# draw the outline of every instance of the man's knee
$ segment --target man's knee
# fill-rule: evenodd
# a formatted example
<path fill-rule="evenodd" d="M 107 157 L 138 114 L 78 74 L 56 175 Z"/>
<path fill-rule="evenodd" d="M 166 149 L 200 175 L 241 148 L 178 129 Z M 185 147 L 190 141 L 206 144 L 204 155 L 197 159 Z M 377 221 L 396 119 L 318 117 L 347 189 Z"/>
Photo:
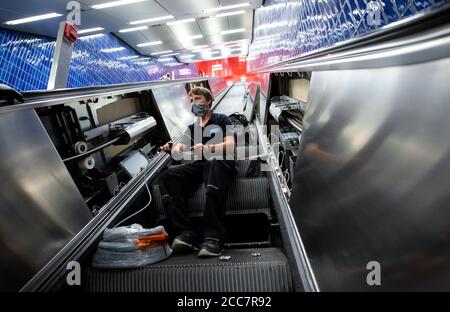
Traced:
<path fill-rule="evenodd" d="M 224 186 L 215 185 L 211 183 L 208 183 L 206 186 L 206 195 L 210 195 L 218 197 L 222 197 L 224 195 L 225 191 L 225 190 Z"/>
<path fill-rule="evenodd" d="M 168 169 L 161 174 L 159 178 L 159 182 L 160 186 L 161 194 L 164 198 L 161 198 L 164 200 L 167 195 L 172 195 L 171 193 L 175 192 L 174 188 L 176 180 L 177 180 L 177 176 L 173 170 L 174 169 Z"/>
<path fill-rule="evenodd" d="M 210 171 L 215 172 L 221 172 L 231 174 L 235 172 L 235 167 L 233 162 L 221 160 L 211 160 L 209 166 L 210 164 Z"/>
<path fill-rule="evenodd" d="M 166 185 L 170 185 L 171 183 L 172 182 L 178 180 L 178 179 L 180 176 L 181 175 L 177 172 L 179 171 L 177 167 L 173 168 L 169 168 L 162 173 L 160 177 L 160 181 L 166 184 Z"/>

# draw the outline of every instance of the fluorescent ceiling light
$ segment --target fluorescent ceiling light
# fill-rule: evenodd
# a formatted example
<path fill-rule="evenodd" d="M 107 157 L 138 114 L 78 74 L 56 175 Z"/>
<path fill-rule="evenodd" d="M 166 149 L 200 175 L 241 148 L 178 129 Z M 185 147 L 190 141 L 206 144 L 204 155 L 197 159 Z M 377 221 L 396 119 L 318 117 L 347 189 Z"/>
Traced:
<path fill-rule="evenodd" d="M 124 33 L 136 31 L 148 29 L 150 27 L 146 26 L 140 26 L 136 27 L 124 29 L 119 30 L 120 33 Z"/>
<path fill-rule="evenodd" d="M 224 42 L 221 44 L 228 45 L 242 44 L 246 43 L 246 40 L 248 39 L 239 39 L 241 40 L 237 40 Z"/>
<path fill-rule="evenodd" d="M 149 42 L 137 44 L 138 47 L 144 47 L 148 46 L 159 45 L 163 43 L 162 41 L 151 41 L 153 42 Z"/>
<path fill-rule="evenodd" d="M 210 50 L 209 48 L 201 48 L 199 49 L 198 49 L 190 50 L 195 53 L 202 53 L 207 51 L 211 51 Z"/>
<path fill-rule="evenodd" d="M 169 53 L 173 52 L 173 50 L 168 50 L 164 51 L 151 53 L 151 55 L 157 55 Z"/>
<path fill-rule="evenodd" d="M 168 62 L 173 61 L 173 58 L 169 57 L 164 57 L 166 58 L 158 58 L 157 61 L 160 62 Z"/>
<path fill-rule="evenodd" d="M 237 15 L 245 14 L 246 11 L 245 10 L 241 10 L 239 11 L 235 11 L 223 13 L 216 15 L 215 17 L 219 18 L 220 17 L 232 16 Z"/>
<path fill-rule="evenodd" d="M 172 53 L 170 54 L 162 55 L 163 57 L 170 56 L 176 56 L 181 54 L 179 53 Z"/>
<path fill-rule="evenodd" d="M 248 51 L 248 49 L 246 48 L 235 48 L 228 50 L 231 51 L 241 51 L 247 53 Z"/>
<path fill-rule="evenodd" d="M 224 42 L 224 44 L 229 45 L 244 44 L 248 43 L 246 41 L 246 39 L 240 39 L 242 40 L 238 40 L 232 41 Z"/>
<path fill-rule="evenodd" d="M 101 9 L 108 8 L 112 7 L 125 5 L 134 3 L 146 1 L 147 0 L 118 0 L 120 1 L 116 1 L 108 2 L 91 6 L 94 9 Z"/>
<path fill-rule="evenodd" d="M 222 6 L 217 8 L 207 9 L 206 9 L 202 11 L 206 13 L 209 12 L 213 12 L 225 10 L 238 8 L 250 6 L 252 4 L 248 3 L 243 3 L 239 4 L 226 6 Z"/>
<path fill-rule="evenodd" d="M 240 43 L 236 41 L 230 41 L 228 42 L 224 42 L 213 45 L 215 49 L 220 49 L 224 48 L 237 47 L 239 46 L 240 47 L 247 44 L 244 42 Z"/>
<path fill-rule="evenodd" d="M 133 21 L 129 23 L 132 25 L 146 23 L 150 23 L 154 22 L 159 21 L 170 19 L 172 19 L 175 17 L 171 15 L 166 15 L 168 16 L 163 16 L 159 17 L 146 19 L 143 20 Z"/>
<path fill-rule="evenodd" d="M 195 22 L 195 18 L 188 18 L 190 19 L 185 19 L 169 22 L 166 24 L 170 26 L 171 25 L 175 25 L 185 23 L 191 22 Z"/>
<path fill-rule="evenodd" d="M 195 54 L 187 54 L 185 55 L 181 55 L 180 58 L 190 58 L 195 57 Z"/>
<path fill-rule="evenodd" d="M 195 35 L 187 37 L 187 39 L 198 39 L 203 38 L 203 35 L 201 34 L 197 35 Z"/>
<path fill-rule="evenodd" d="M 240 28 L 238 29 L 234 29 L 223 31 L 220 32 L 220 35 L 232 34 L 234 33 L 245 32 L 245 28 Z"/>
<path fill-rule="evenodd" d="M 192 50 L 206 48 L 209 46 L 207 45 L 196 45 L 198 46 L 193 46 L 186 49 Z"/>
<path fill-rule="evenodd" d="M 242 47 L 245 45 L 241 44 L 232 44 L 230 45 L 226 45 L 227 48 L 233 48 Z"/>
<path fill-rule="evenodd" d="M 104 28 L 100 27 L 96 27 L 94 28 L 79 30 L 78 33 L 79 34 L 91 33 L 94 32 L 104 30 Z"/>
<path fill-rule="evenodd" d="M 107 53 L 111 53 L 121 51 L 126 49 L 123 47 L 116 47 L 118 48 L 113 48 L 101 49 L 101 52 Z"/>
<path fill-rule="evenodd" d="M 5 22 L 5 24 L 10 25 L 16 25 L 31 22 L 48 19 L 62 16 L 62 14 L 56 13 L 49 13 L 47 14 L 40 15 L 14 20 L 13 20 Z"/>

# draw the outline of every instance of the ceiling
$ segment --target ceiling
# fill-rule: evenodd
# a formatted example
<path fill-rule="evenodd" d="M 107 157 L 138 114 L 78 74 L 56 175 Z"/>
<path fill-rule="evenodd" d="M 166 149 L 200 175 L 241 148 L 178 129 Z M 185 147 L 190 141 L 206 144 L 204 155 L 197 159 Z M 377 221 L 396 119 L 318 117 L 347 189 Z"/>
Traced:
<path fill-rule="evenodd" d="M 112 32 L 141 54 L 146 55 L 167 51 L 174 51 L 161 54 L 152 54 L 156 56 L 163 56 L 173 53 L 180 53 L 176 55 L 179 61 L 192 62 L 207 59 L 227 57 L 231 55 L 247 55 L 252 34 L 253 18 L 253 10 L 261 6 L 263 0 L 134 0 L 139 2 L 118 6 L 100 9 L 95 9 L 91 6 L 118 0 L 77 0 L 81 5 L 81 23 L 78 27 L 79 31 L 99 27 L 104 29 L 80 36 L 85 36 L 107 32 Z M 12 1 L 0 1 L 0 27 L 52 37 L 56 37 L 59 22 L 64 21 L 67 13 L 66 4 L 69 0 L 16 0 Z M 59 13 L 63 16 L 15 25 L 8 25 L 4 22 L 54 12 Z M 206 12 L 204 10 L 237 4 L 250 4 L 242 7 Z M 130 24 L 130 22 L 162 17 L 163 16 L 174 16 L 165 20 L 152 21 L 136 24 Z M 149 28 L 124 33 L 118 31 L 139 26 L 145 26 Z M 193 18 L 194 21 L 172 25 L 166 23 Z M 218 14 L 242 11 L 241 14 L 219 17 Z M 161 44 L 138 47 L 140 43 L 161 42 Z M 221 34 L 222 31 L 237 30 L 238 28 L 241 32 L 226 34 Z M 195 49 L 186 48 L 204 45 L 208 46 Z M 189 38 L 196 35 L 201 38 Z"/>

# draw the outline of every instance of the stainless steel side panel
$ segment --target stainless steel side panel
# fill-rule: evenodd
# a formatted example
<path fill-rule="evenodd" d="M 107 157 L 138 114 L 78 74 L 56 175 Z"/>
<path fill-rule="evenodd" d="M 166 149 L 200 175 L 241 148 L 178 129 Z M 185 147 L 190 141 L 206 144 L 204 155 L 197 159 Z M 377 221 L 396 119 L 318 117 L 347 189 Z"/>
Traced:
<path fill-rule="evenodd" d="M 186 90 L 184 84 L 179 84 L 173 85 L 152 88 L 152 92 L 162 116 L 165 124 L 169 132 L 170 137 L 173 139 L 180 135 L 187 127 L 190 124 L 194 122 L 194 116 L 191 112 L 191 108 Z"/>
<path fill-rule="evenodd" d="M 309 102 L 290 204 L 320 289 L 324 291 L 351 290 L 450 290 L 450 61 L 450 57 L 440 60 L 414 65 L 372 69 L 326 71 L 312 73 Z M 376 260 L 380 265 L 380 286 L 368 286 L 367 264 Z M 378 281 L 372 273 L 369 281 Z"/>
<path fill-rule="evenodd" d="M 89 222 L 92 217 L 73 181 L 51 142 L 37 115 L 34 110 L 0 114 L 0 269 L 0 290 L 18 290 L 54 256 Z"/>

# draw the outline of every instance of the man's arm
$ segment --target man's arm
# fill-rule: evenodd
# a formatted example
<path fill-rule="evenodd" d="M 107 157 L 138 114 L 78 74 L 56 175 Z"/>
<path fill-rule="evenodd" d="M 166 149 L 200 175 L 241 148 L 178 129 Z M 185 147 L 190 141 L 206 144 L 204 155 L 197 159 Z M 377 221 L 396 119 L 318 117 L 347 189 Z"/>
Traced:
<path fill-rule="evenodd" d="M 224 153 L 228 151 L 234 150 L 235 144 L 234 136 L 227 136 L 225 137 L 224 138 L 224 142 L 217 144 L 213 144 L 208 146 L 208 147 L 212 153 L 215 153 L 217 151 L 222 151 L 222 153 Z"/>
<path fill-rule="evenodd" d="M 176 152 L 181 152 L 181 153 L 185 151 L 186 149 L 186 145 L 182 143 L 179 143 L 174 146 L 173 147 L 173 143 L 171 141 L 160 147 L 160 151 L 161 150 L 168 153 L 172 151 L 173 148 Z"/>
<path fill-rule="evenodd" d="M 235 145 L 234 132 L 233 126 L 229 117 L 222 119 L 218 124 L 222 129 L 225 134 L 224 138 L 222 143 L 204 145 L 202 144 L 197 144 L 191 148 L 197 153 L 201 151 L 204 153 L 206 152 L 214 154 L 215 153 L 223 155 L 227 152 L 234 152 Z"/>
<path fill-rule="evenodd" d="M 212 153 L 219 151 L 219 154 L 224 154 L 228 151 L 229 152 L 234 152 L 235 147 L 234 130 L 233 125 L 230 118 L 227 116 L 222 119 L 222 121 L 221 126 L 222 130 L 225 135 L 224 138 L 223 143 L 216 144 L 212 144 L 209 148 Z"/>
<path fill-rule="evenodd" d="M 160 147 L 161 150 L 168 153 L 172 151 L 173 148 L 176 152 L 180 152 L 182 153 L 186 150 L 186 146 L 191 143 L 190 131 L 189 126 L 183 133 L 181 140 L 182 141 L 174 146 L 173 145 L 171 141 Z"/>

